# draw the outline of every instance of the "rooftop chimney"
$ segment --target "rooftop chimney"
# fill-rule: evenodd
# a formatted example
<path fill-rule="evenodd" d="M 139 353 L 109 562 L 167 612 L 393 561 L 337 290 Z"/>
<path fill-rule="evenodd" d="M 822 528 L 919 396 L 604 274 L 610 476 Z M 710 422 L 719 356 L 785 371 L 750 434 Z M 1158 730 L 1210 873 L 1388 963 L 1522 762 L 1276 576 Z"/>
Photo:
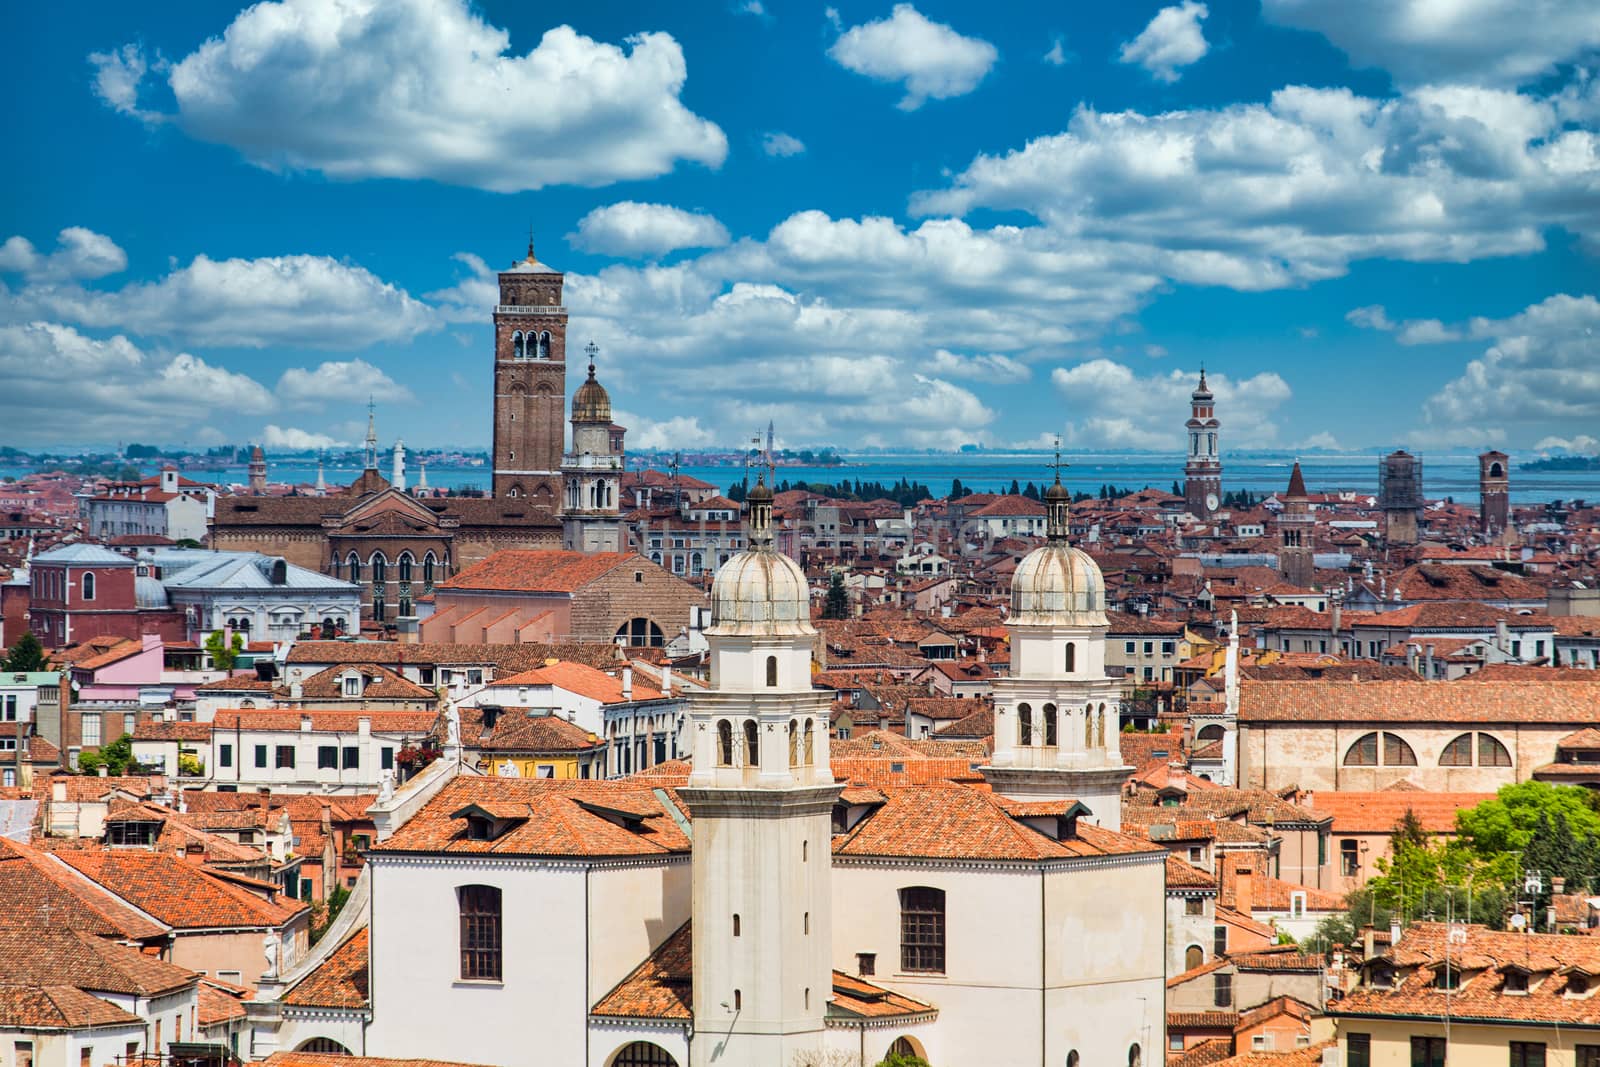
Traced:
<path fill-rule="evenodd" d="M 1248 917 L 1252 914 L 1253 902 L 1253 867 L 1241 864 L 1235 867 L 1235 890 L 1234 894 L 1235 902 L 1234 907 L 1236 911 Z"/>
<path fill-rule="evenodd" d="M 1434 658 L 1435 646 L 1432 642 L 1424 646 L 1425 656 L 1425 673 L 1424 677 L 1430 680 L 1434 679 Z"/>
<path fill-rule="evenodd" d="M 622 698 L 628 701 L 633 700 L 633 672 L 631 666 L 622 668 L 621 676 Z"/>
<path fill-rule="evenodd" d="M 669 665 L 663 665 L 661 669 L 661 689 L 664 696 L 670 697 L 672 692 L 672 667 Z"/>
<path fill-rule="evenodd" d="M 1509 654 L 1510 645 L 1509 630 L 1507 623 L 1503 618 L 1496 621 L 1496 640 L 1497 646 L 1503 654 Z"/>

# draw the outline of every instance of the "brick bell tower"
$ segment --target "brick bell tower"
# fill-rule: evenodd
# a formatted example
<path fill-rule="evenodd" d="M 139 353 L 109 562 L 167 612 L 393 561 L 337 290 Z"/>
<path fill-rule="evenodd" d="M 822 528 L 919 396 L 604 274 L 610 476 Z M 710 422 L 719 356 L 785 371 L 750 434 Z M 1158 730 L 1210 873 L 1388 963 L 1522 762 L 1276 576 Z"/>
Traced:
<path fill-rule="evenodd" d="M 1488 539 L 1492 540 L 1505 533 L 1509 527 L 1509 455 L 1498 451 L 1490 451 L 1479 455 L 1480 521 L 1480 532 Z"/>
<path fill-rule="evenodd" d="M 1188 453 L 1185 468 L 1184 495 L 1187 513 L 1208 521 L 1221 507 L 1221 467 L 1218 440 L 1219 423 L 1215 416 L 1213 394 L 1208 388 L 1203 366 L 1198 386 L 1191 396 L 1191 417 L 1186 424 L 1188 436 Z"/>
<path fill-rule="evenodd" d="M 493 315 L 495 331 L 493 497 L 505 499 L 526 499 L 554 514 L 559 507 L 561 479 L 560 468 L 564 442 L 566 309 L 562 302 L 563 274 L 536 259 L 531 235 L 526 258 L 499 273 L 499 303 Z"/>

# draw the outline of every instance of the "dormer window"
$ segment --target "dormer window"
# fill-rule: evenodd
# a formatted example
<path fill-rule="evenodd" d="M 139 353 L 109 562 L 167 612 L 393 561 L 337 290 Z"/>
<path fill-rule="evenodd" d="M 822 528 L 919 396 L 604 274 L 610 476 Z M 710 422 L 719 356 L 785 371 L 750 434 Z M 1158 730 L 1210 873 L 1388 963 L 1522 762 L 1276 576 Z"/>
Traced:
<path fill-rule="evenodd" d="M 354 674 L 343 676 L 343 695 L 347 697 L 359 697 L 362 692 L 361 676 Z"/>
<path fill-rule="evenodd" d="M 1460 969 L 1452 965 L 1446 964 L 1437 968 L 1434 975 L 1434 987 L 1443 990 L 1459 990 L 1461 979 Z"/>
<path fill-rule="evenodd" d="M 1368 984 L 1374 988 L 1387 990 L 1395 987 L 1395 970 L 1390 966 L 1382 962 L 1371 967 L 1368 974 Z"/>
<path fill-rule="evenodd" d="M 1584 974 L 1573 973 L 1568 976 L 1565 992 L 1569 996 L 1586 996 L 1590 990 L 1590 977 Z"/>
<path fill-rule="evenodd" d="M 1504 975 L 1502 992 L 1506 994 L 1522 995 L 1528 993 L 1528 973 L 1518 970 L 1509 970 Z"/>
<path fill-rule="evenodd" d="M 452 819 L 465 820 L 464 838 L 473 841 L 493 841 L 527 820 L 528 814 L 525 806 L 518 806 L 519 810 L 507 810 L 507 805 L 496 805 L 495 810 L 473 802 L 450 815 Z"/>

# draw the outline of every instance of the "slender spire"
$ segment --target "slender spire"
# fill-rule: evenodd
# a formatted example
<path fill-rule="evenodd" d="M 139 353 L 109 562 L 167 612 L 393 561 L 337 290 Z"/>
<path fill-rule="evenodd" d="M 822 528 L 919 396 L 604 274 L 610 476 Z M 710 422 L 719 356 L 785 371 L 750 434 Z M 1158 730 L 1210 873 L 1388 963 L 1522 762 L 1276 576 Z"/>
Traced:
<path fill-rule="evenodd" d="M 756 486 L 751 489 L 747 499 L 750 506 L 749 531 L 749 540 L 751 547 L 758 550 L 770 548 L 773 542 L 772 523 L 772 510 L 773 494 L 765 479 L 765 471 L 760 471 Z"/>
<path fill-rule="evenodd" d="M 536 260 L 535 255 L 533 225 L 530 220 L 528 238 L 527 261 L 531 263 Z"/>
<path fill-rule="evenodd" d="M 1303 498 L 1308 495 L 1299 462 L 1295 460 L 1286 493 L 1286 497 Z"/>
<path fill-rule="evenodd" d="M 375 401 L 369 394 L 369 415 L 367 431 L 365 441 L 365 469 L 376 471 L 378 467 L 378 444 L 375 426 Z"/>
<path fill-rule="evenodd" d="M 591 339 L 585 347 L 585 352 L 588 357 L 588 377 L 592 382 L 595 378 L 595 359 L 599 351 L 598 346 Z"/>
<path fill-rule="evenodd" d="M 1060 439 L 1058 435 L 1055 442 L 1054 473 L 1054 483 L 1045 491 L 1044 498 L 1047 510 L 1047 539 L 1052 543 L 1066 543 L 1070 528 L 1070 493 L 1062 484 L 1060 474 L 1063 463 L 1060 450 Z"/>

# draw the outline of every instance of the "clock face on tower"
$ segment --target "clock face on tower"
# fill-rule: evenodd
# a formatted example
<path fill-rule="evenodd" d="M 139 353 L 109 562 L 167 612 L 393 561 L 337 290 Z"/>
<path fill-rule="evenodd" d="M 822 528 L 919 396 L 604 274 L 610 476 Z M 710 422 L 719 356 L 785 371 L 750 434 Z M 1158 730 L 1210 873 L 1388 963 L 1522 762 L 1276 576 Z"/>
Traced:
<path fill-rule="evenodd" d="M 1205 498 L 1205 504 L 1208 510 L 1214 511 L 1218 509 L 1220 502 L 1218 496 L 1214 493 L 1209 493 Z"/>

